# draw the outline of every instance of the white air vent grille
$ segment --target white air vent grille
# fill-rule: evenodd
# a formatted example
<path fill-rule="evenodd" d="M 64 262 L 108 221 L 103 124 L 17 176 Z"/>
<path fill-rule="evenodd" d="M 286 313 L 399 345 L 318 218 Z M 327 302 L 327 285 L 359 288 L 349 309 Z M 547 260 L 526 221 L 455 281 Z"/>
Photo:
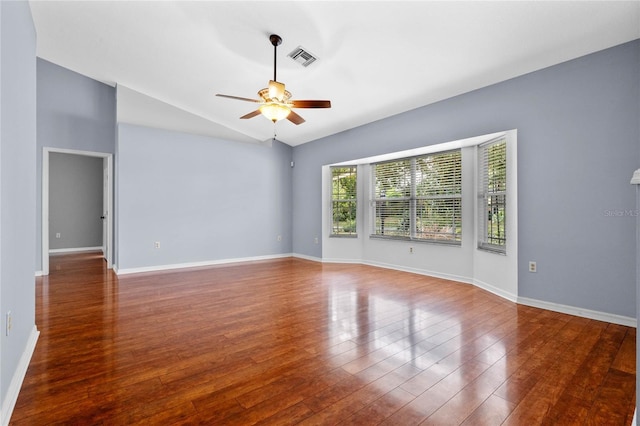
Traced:
<path fill-rule="evenodd" d="M 306 67 L 308 66 L 317 60 L 317 57 L 303 48 L 299 46 L 287 55 L 295 61 L 301 64 L 302 66 Z"/>

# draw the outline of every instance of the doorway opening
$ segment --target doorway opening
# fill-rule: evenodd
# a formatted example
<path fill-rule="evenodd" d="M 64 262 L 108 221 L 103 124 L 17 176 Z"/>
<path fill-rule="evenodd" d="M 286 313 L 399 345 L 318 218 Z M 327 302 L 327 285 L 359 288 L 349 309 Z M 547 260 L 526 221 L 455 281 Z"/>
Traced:
<path fill-rule="evenodd" d="M 88 250 L 101 250 L 108 269 L 112 269 L 113 243 L 113 154 L 96 152 L 49 148 L 44 147 L 43 151 L 42 172 L 42 227 L 42 275 L 49 275 L 49 256 L 53 253 L 76 251 L 76 246 L 83 246 Z M 102 189 L 96 191 L 92 196 L 93 201 L 89 202 L 93 208 L 88 210 L 90 216 L 89 220 L 96 224 L 93 228 L 93 241 L 98 241 L 87 248 L 86 243 L 78 242 L 78 238 L 87 238 L 86 233 L 77 233 L 74 241 L 70 243 L 72 248 L 60 248 L 62 233 L 54 230 L 55 234 L 52 236 L 50 227 L 52 218 L 51 213 L 51 207 L 58 199 L 52 200 L 51 187 L 52 180 L 60 179 L 58 174 L 52 177 L 52 158 L 56 162 L 63 158 L 72 158 L 79 156 L 78 160 L 99 160 L 91 162 L 102 170 L 94 170 L 93 176 L 95 180 L 101 180 L 96 187 Z M 64 216 L 63 221 L 67 220 L 71 235 L 76 231 L 74 221 Z M 63 185 L 64 192 L 73 192 L 73 188 L 68 188 Z M 74 179 L 83 179 L 83 176 L 75 176 Z M 72 154 L 69 156 L 62 156 L 58 154 Z M 97 225 L 97 221 L 101 221 L 101 226 Z"/>

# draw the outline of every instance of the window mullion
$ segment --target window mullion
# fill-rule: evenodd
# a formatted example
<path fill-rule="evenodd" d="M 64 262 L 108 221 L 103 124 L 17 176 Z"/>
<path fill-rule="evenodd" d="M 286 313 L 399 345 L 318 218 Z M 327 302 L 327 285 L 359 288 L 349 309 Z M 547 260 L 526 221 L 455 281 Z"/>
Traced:
<path fill-rule="evenodd" d="M 411 159 L 411 181 L 410 204 L 410 210 L 409 214 L 410 220 L 410 230 L 409 234 L 410 238 L 416 238 L 417 221 L 417 217 L 416 197 L 417 193 L 416 184 L 416 159 L 415 157 Z"/>

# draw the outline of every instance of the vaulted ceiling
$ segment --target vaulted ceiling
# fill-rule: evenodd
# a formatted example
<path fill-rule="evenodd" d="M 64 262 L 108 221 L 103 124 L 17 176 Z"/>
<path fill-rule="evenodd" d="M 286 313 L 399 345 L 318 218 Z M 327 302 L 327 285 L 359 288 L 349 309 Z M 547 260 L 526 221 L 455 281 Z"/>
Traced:
<path fill-rule="evenodd" d="M 278 139 L 292 146 L 298 145 L 622 43 L 640 38 L 640 1 L 493 1 L 406 1 L 30 1 L 36 30 L 38 56 L 91 78 L 119 87 L 118 120 L 242 141 L 262 141 L 273 137 L 275 125 L 262 116 L 240 121 L 239 117 L 257 108 L 256 104 L 216 97 L 216 92 L 257 99 L 257 93 L 273 76 L 273 49 L 268 36 L 274 32 L 284 39 L 278 50 L 278 78 L 297 99 L 331 99 L 332 109 L 297 109 L 307 122 L 297 126 L 285 120 L 275 124 Z M 306 68 L 286 55 L 300 45 L 319 59 Z"/>

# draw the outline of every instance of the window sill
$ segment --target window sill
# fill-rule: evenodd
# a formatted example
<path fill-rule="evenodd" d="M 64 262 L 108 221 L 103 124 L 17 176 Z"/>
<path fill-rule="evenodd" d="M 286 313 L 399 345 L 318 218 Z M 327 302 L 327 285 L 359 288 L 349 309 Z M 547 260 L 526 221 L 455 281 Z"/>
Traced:
<path fill-rule="evenodd" d="M 419 239 L 414 239 L 405 237 L 389 236 L 372 235 L 368 235 L 370 239 L 383 240 L 398 241 L 402 241 L 414 243 L 418 243 L 433 244 L 438 245 L 459 247 L 462 245 L 460 241 L 433 240 Z"/>
<path fill-rule="evenodd" d="M 504 248 L 497 248 L 482 246 L 478 246 L 477 249 L 481 251 L 499 255 L 506 256 L 506 249 Z"/>

